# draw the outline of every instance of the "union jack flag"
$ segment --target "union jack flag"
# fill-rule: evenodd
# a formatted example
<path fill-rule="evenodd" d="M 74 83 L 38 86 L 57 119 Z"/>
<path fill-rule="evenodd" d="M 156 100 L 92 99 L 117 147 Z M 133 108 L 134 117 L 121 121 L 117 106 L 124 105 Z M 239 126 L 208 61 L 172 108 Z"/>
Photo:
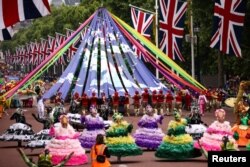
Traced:
<path fill-rule="evenodd" d="M 175 61 L 176 57 L 182 61 L 184 61 L 184 59 L 180 51 L 181 45 L 182 45 L 182 41 L 184 30 L 184 18 L 187 8 L 187 2 L 180 1 L 176 0 L 160 0 L 160 5 L 159 12 L 160 16 L 159 27 L 160 27 L 159 32 L 159 39 L 160 49 L 165 53 L 172 59 Z"/>
<path fill-rule="evenodd" d="M 142 35 L 149 40 L 150 40 L 151 36 L 152 28 L 152 24 L 154 16 L 153 14 L 146 13 L 136 9 L 132 7 L 131 10 L 131 15 L 134 28 L 135 29 Z M 137 53 L 135 54 L 139 56 L 140 60 L 141 59 L 143 58 L 146 62 L 148 61 L 138 49 L 134 46 L 135 52 Z"/>
<path fill-rule="evenodd" d="M 61 34 L 56 32 L 55 41 L 56 39 L 56 46 L 54 47 L 58 48 L 67 38 L 64 34 Z M 66 65 L 66 62 L 63 54 L 55 63 L 55 65 L 59 65 L 58 64 L 62 65 Z"/>
<path fill-rule="evenodd" d="M 71 59 L 76 52 L 77 50 L 78 45 L 79 45 L 82 38 L 81 39 L 82 35 L 81 33 L 81 36 L 69 47 L 67 57 L 67 62 L 70 62 Z M 68 29 L 66 29 L 66 34 L 67 38 L 71 36 L 74 32 L 74 30 Z"/>
<path fill-rule="evenodd" d="M 4 29 L 1 29 L 0 32 L 0 41 L 9 40 L 11 39 L 14 34 L 14 32 L 12 26 L 10 26 Z"/>
<path fill-rule="evenodd" d="M 222 52 L 226 54 L 234 54 L 238 57 L 241 57 L 240 38 L 242 30 L 244 24 L 244 20 L 246 8 L 246 0 L 215 0 L 214 13 L 214 30 L 210 45 L 211 48 L 217 48 Z"/>

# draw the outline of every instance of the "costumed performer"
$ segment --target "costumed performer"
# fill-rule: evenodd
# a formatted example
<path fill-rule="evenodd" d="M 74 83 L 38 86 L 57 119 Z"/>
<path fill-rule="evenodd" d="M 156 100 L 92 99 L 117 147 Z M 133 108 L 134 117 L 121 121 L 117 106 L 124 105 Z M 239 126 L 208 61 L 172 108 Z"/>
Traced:
<path fill-rule="evenodd" d="M 196 157 L 201 156 L 201 153 L 199 149 L 195 149 L 193 146 L 193 139 L 190 135 L 185 132 L 185 128 L 187 124 L 187 120 L 181 117 L 180 113 L 175 110 L 174 113 L 175 120 L 171 120 L 168 125 L 168 130 L 167 134 L 163 139 L 162 143 L 161 144 L 158 148 L 155 154 L 155 156 L 160 158 L 175 159 L 181 159 L 192 158 Z"/>
<path fill-rule="evenodd" d="M 161 128 L 158 127 L 158 123 L 160 123 L 161 124 L 164 117 L 155 113 L 154 114 L 153 108 L 149 105 L 147 105 L 146 110 L 146 114 L 144 115 L 143 116 L 138 123 L 139 128 L 136 131 L 134 135 L 135 141 L 138 146 L 148 148 L 146 149 L 151 149 L 155 150 L 161 143 L 163 136 L 164 138 L 164 134 L 161 129 Z"/>
<path fill-rule="evenodd" d="M 187 133 L 191 135 L 192 136 L 194 140 L 200 139 L 203 135 L 203 134 L 206 130 L 207 128 L 207 124 L 204 123 L 201 118 L 201 114 L 200 114 L 198 106 L 192 106 L 191 109 L 191 114 L 190 112 L 188 119 L 187 117 L 188 123 L 188 124 L 185 129 Z"/>
<path fill-rule="evenodd" d="M 221 151 L 222 149 L 221 145 L 223 144 L 223 137 L 226 136 L 228 137 L 229 141 L 229 142 L 234 143 L 234 148 L 237 149 L 238 147 L 236 142 L 233 137 L 233 133 L 231 129 L 230 123 L 227 121 L 225 121 L 225 117 L 226 113 L 224 109 L 217 109 L 215 112 L 215 116 L 217 120 L 215 121 L 209 126 L 201 139 L 199 139 L 200 144 L 198 142 L 198 141 L 194 143 L 195 148 L 200 148 L 200 145 L 207 151 Z"/>
<path fill-rule="evenodd" d="M 129 133 L 131 133 L 133 126 L 124 120 L 123 121 L 123 116 L 119 113 L 115 113 L 113 116 L 113 118 L 114 122 L 112 123 L 110 127 L 106 132 L 106 143 L 109 149 L 110 155 L 119 157 L 118 158 L 118 161 L 122 160 L 121 159 L 121 157 L 128 156 L 133 156 L 140 155 L 142 154 L 142 150 L 135 144 L 135 140 L 134 139 Z"/>
<path fill-rule="evenodd" d="M 33 138 L 34 132 L 31 128 L 31 125 L 27 123 L 24 114 L 24 110 L 21 109 L 21 108 L 17 108 L 14 114 L 9 118 L 12 120 L 16 119 L 16 123 L 15 123 L 8 128 L 0 137 L 0 140 L 9 141 L 16 141 L 18 142 L 18 146 L 21 146 L 21 142 L 24 141 L 29 141 Z"/>
<path fill-rule="evenodd" d="M 83 130 L 82 134 L 79 138 L 80 141 L 83 148 L 89 149 L 95 144 L 97 135 L 100 134 L 105 135 L 105 130 L 103 118 L 99 116 L 99 115 L 95 106 L 91 106 L 90 109 L 90 114 L 86 116 L 82 116 L 82 120 L 81 118 L 82 124 L 84 124 L 86 129 Z"/>
<path fill-rule="evenodd" d="M 234 131 L 234 137 L 236 140 L 238 145 L 241 146 L 246 146 L 249 142 L 250 144 L 250 115 L 249 106 L 247 102 L 242 100 L 238 102 L 238 117 L 237 122 L 232 128 L 233 133 Z"/>
<path fill-rule="evenodd" d="M 66 115 L 61 115 L 60 118 L 60 124 L 56 127 L 51 127 L 50 132 L 50 134 L 55 138 L 52 138 L 45 148 L 49 150 L 52 156 L 52 163 L 55 164 L 59 164 L 63 159 L 66 156 L 72 152 L 74 152 L 73 156 L 72 156 L 66 164 L 67 165 L 81 165 L 87 163 L 87 155 L 85 154 L 85 150 L 82 148 L 80 143 L 78 139 L 79 137 L 79 133 L 75 132 L 75 131 L 72 126 L 68 123 L 68 119 Z"/>

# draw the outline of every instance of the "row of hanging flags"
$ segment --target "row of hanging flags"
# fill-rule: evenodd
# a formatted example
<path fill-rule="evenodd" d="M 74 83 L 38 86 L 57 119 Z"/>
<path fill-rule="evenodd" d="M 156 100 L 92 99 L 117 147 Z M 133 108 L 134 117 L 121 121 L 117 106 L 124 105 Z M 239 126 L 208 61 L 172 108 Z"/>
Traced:
<path fill-rule="evenodd" d="M 246 10 L 246 0 L 215 0 L 214 8 L 213 25 L 213 31 L 210 46 L 212 48 L 217 48 L 223 53 L 231 55 L 235 55 L 238 57 L 242 57 L 240 45 L 240 39 L 244 23 L 244 19 Z M 167 55 L 174 60 L 178 59 L 181 61 L 185 61 L 181 52 L 182 41 L 184 33 L 184 25 L 185 15 L 188 6 L 188 2 L 181 0 L 159 0 L 159 48 Z M 155 15 L 138 9 L 131 6 L 131 16 L 133 25 L 135 29 L 145 37 L 150 40 L 152 32 L 153 22 Z M 142 53 L 141 53 L 135 48 L 136 53 L 147 62 L 147 60 Z"/>
<path fill-rule="evenodd" d="M 213 34 L 211 40 L 210 47 L 219 49 L 223 53 L 237 56 L 238 57 L 242 57 L 240 45 L 240 38 L 243 27 L 246 8 L 246 0 L 215 0 L 214 11 L 214 19 Z M 175 60 L 185 61 L 181 52 L 182 41 L 184 33 L 184 26 L 185 14 L 187 10 L 188 4 L 187 2 L 178 0 L 159 0 L 159 13 L 160 17 L 159 24 L 159 48 L 172 59 Z M 47 0 L 39 0 L 23 1 L 25 0 L 14 1 L 17 3 L 12 3 L 8 0 L 0 0 L 0 8 L 2 8 L 0 15 L 0 39 L 9 39 L 13 33 L 11 26 L 16 23 L 28 19 L 32 19 L 48 15 L 50 11 Z M 41 42 L 32 42 L 23 46 L 16 47 L 16 52 L 12 54 L 8 51 L 4 54 L 7 63 L 15 65 L 16 64 L 31 64 L 36 65 L 43 61 L 46 56 L 53 52 L 55 48 L 62 44 L 70 34 L 71 30 L 67 30 L 67 36 L 57 33 L 55 37 L 51 37 L 49 36 L 47 40 L 41 38 Z M 150 41 L 153 27 L 154 14 L 147 13 L 132 7 L 131 10 L 131 16 L 133 25 L 136 30 Z M 66 56 L 63 56 L 55 63 L 65 65 L 71 58 L 76 50 L 75 44 L 70 48 Z M 135 51 L 140 58 L 147 62 L 149 62 L 140 51 L 134 47 Z M 13 5 L 11 10 L 3 10 L 11 6 L 9 5 Z M 24 12 L 28 9 L 33 12 Z"/>
<path fill-rule="evenodd" d="M 43 61 L 61 45 L 74 31 L 70 29 L 66 29 L 66 35 L 59 33 L 55 33 L 55 37 L 49 35 L 47 39 L 40 38 L 42 39 L 38 42 L 38 41 L 27 43 L 28 44 L 22 46 L 16 47 L 16 51 L 14 53 L 10 53 L 10 51 L 9 50 L 5 52 L 5 60 L 7 64 L 16 65 L 20 64 L 37 66 L 39 64 Z M 83 36 L 85 31 L 82 31 L 80 36 L 79 37 L 69 48 L 65 54 L 58 59 L 59 60 L 55 62 L 55 65 L 64 65 L 68 64 L 68 63 L 77 50 L 77 47 Z"/>

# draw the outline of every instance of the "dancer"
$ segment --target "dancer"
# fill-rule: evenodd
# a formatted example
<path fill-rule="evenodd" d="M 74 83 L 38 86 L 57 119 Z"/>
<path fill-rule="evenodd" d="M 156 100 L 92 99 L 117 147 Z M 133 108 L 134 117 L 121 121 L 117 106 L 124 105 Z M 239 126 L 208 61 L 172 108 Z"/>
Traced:
<path fill-rule="evenodd" d="M 114 123 L 112 123 L 110 128 L 106 131 L 106 142 L 110 152 L 110 155 L 119 157 L 118 158 L 118 161 L 122 160 L 121 159 L 121 157 L 128 156 L 142 155 L 142 150 L 136 145 L 134 140 L 133 137 L 128 133 L 131 133 L 133 126 L 124 120 L 123 121 L 123 116 L 119 113 L 115 113 L 113 116 Z"/>
<path fill-rule="evenodd" d="M 27 157 L 27 156 L 22 149 L 19 148 L 18 151 L 20 154 L 22 158 L 29 167 L 60 167 L 64 166 L 65 163 L 70 159 L 73 154 L 73 152 L 68 155 L 62 159 L 62 161 L 58 164 L 54 166 L 53 165 L 51 161 L 51 153 L 50 155 L 49 150 L 45 150 L 44 153 L 40 154 L 38 160 L 37 164 L 33 163 L 32 160 L 31 161 L 29 157 Z"/>
<path fill-rule="evenodd" d="M 226 114 L 224 109 L 217 109 L 215 112 L 215 116 L 217 120 L 212 123 L 207 129 L 202 138 L 199 140 L 200 144 L 205 150 L 210 151 L 221 151 L 222 149 L 221 144 L 222 146 L 223 142 L 222 140 L 224 136 L 228 136 L 229 141 L 233 143 L 234 143 L 234 148 L 237 149 L 237 144 L 233 137 L 233 133 L 231 129 L 230 123 L 227 121 L 225 121 L 225 116 Z M 196 148 L 200 148 L 198 141 L 197 143 L 196 141 L 194 145 L 195 147 Z"/>
<path fill-rule="evenodd" d="M 144 88 L 144 91 L 141 96 L 142 96 L 142 99 L 141 104 L 143 108 L 143 114 L 145 114 L 146 108 L 146 107 L 149 103 L 149 96 L 148 89 L 146 88 Z"/>
<path fill-rule="evenodd" d="M 34 132 L 31 128 L 31 125 L 27 123 L 24 115 L 24 111 L 20 108 L 19 107 L 13 115 L 12 115 L 10 119 L 13 120 L 15 119 L 16 121 L 16 123 L 15 123 L 8 128 L 10 129 L 8 129 L 0 136 L 0 140 L 9 141 L 16 141 L 18 142 L 18 146 L 21 146 L 23 140 L 24 141 L 29 141 L 33 138 Z"/>
<path fill-rule="evenodd" d="M 203 92 L 199 95 L 198 99 L 198 103 L 200 108 L 200 112 L 203 117 L 205 112 L 206 107 L 206 103 L 208 103 L 206 96 L 205 97 L 205 92 Z"/>
<path fill-rule="evenodd" d="M 180 114 L 182 111 L 182 104 L 183 106 L 182 101 L 182 93 L 180 90 L 175 97 L 175 107 L 178 111 Z"/>
<path fill-rule="evenodd" d="M 108 120 L 109 112 L 109 102 L 104 92 L 101 93 L 100 106 L 100 113 L 99 111 L 100 116 L 104 119 L 102 120 Z"/>
<path fill-rule="evenodd" d="M 192 95 L 188 93 L 186 93 L 185 98 L 185 105 L 187 106 L 185 106 L 188 111 L 190 111 L 191 107 L 191 104 L 193 100 L 192 97 Z"/>
<path fill-rule="evenodd" d="M 237 122 L 233 127 L 232 129 L 234 133 L 234 137 L 236 140 L 239 146 L 246 146 L 249 142 L 250 144 L 250 117 L 249 106 L 247 102 L 242 100 L 238 102 L 238 118 Z"/>
<path fill-rule="evenodd" d="M 161 114 L 163 114 L 165 104 L 164 106 L 164 98 L 165 98 L 162 90 L 160 90 L 158 95 L 157 96 L 157 108 L 158 112 L 156 113 Z"/>
<path fill-rule="evenodd" d="M 49 116 L 53 123 L 58 123 L 59 122 L 59 118 L 61 115 L 66 113 L 64 106 L 59 102 L 57 102 L 55 107 L 53 109 L 51 113 L 50 112 L 50 116 Z"/>
<path fill-rule="evenodd" d="M 43 124 L 43 130 L 42 130 L 34 135 L 34 136 L 31 141 L 29 141 L 26 145 L 26 147 L 33 148 L 42 148 L 46 146 L 44 145 L 48 145 L 47 144 L 51 139 L 52 138 L 49 134 L 49 130 L 52 123 L 50 119 L 45 117 L 44 118 L 40 118 L 36 116 L 36 115 L 32 113 L 32 115 L 37 122 L 38 120 L 38 122 Z"/>
<path fill-rule="evenodd" d="M 49 150 L 52 156 L 52 162 L 55 166 L 55 164 L 59 164 L 63 159 L 66 156 L 72 152 L 74 152 L 73 156 L 72 156 L 66 164 L 67 165 L 79 165 L 87 163 L 87 157 L 85 153 L 85 150 L 82 148 L 80 143 L 78 139 L 80 133 L 76 133 L 72 126 L 68 123 L 68 119 L 66 115 L 61 115 L 60 118 L 60 124 L 56 127 L 51 127 L 50 132 L 50 133 L 54 138 L 50 140 L 51 141 L 47 144 L 45 149 Z"/>
<path fill-rule="evenodd" d="M 168 131 L 167 135 L 163 138 L 163 140 L 161 144 L 158 148 L 155 154 L 155 156 L 160 158 L 177 159 L 193 158 L 196 157 L 201 156 L 201 154 L 200 150 L 196 149 L 194 149 L 193 144 L 193 140 L 191 136 L 185 132 L 185 127 L 187 124 L 187 120 L 182 118 L 177 110 L 174 112 L 175 120 L 171 120 L 168 125 Z"/>
<path fill-rule="evenodd" d="M 166 113 L 167 111 L 166 115 L 168 116 L 171 115 L 173 109 L 172 105 L 173 107 L 173 102 L 174 98 L 170 90 L 169 90 L 167 94 L 166 95 Z"/>
<path fill-rule="evenodd" d="M 81 98 L 78 92 L 77 92 L 75 93 L 74 94 L 72 100 L 71 98 L 70 110 L 69 108 L 70 112 L 71 113 L 76 114 L 80 112 L 80 108 L 81 108 L 80 104 L 81 102 Z"/>
<path fill-rule="evenodd" d="M 161 144 L 162 139 L 164 136 L 164 134 L 160 128 L 158 128 L 158 123 L 162 124 L 163 116 L 155 114 L 154 115 L 153 108 L 149 105 L 147 105 L 146 109 L 146 113 L 140 120 L 138 124 L 139 127 L 136 131 L 134 135 L 135 141 L 138 146 L 143 147 L 154 150 Z"/>
<path fill-rule="evenodd" d="M 1 96 L 0 99 L 0 120 L 2 117 L 2 115 L 5 109 L 5 105 L 6 99 L 4 96 Z"/>
<path fill-rule="evenodd" d="M 93 106 L 97 106 L 97 99 L 96 94 L 93 90 L 92 95 L 90 98 L 90 105 Z"/>
<path fill-rule="evenodd" d="M 191 109 L 191 114 L 190 112 L 188 119 L 187 117 L 188 123 L 188 124 L 185 129 L 187 133 L 191 135 L 192 136 L 194 140 L 200 139 L 203 135 L 203 134 L 206 130 L 207 128 L 207 124 L 204 123 L 201 119 L 201 115 L 199 111 L 198 106 L 193 106 Z"/>
<path fill-rule="evenodd" d="M 157 97 L 157 92 L 155 89 L 152 93 L 152 98 L 151 96 L 152 102 L 152 106 L 154 110 L 154 113 L 157 113 L 157 101 L 158 95 Z"/>
<path fill-rule="evenodd" d="M 43 117 L 44 119 L 45 113 L 45 107 L 44 103 L 45 99 L 43 99 L 41 95 L 38 95 L 37 100 L 38 101 L 37 105 L 38 117 L 42 119 Z"/>
<path fill-rule="evenodd" d="M 134 107 L 134 111 L 136 116 L 138 116 L 139 115 L 140 103 L 141 96 L 140 96 L 138 91 L 135 91 L 135 95 L 133 97 L 134 102 L 133 100 Z"/>
<path fill-rule="evenodd" d="M 119 95 L 117 91 L 116 90 L 112 98 L 113 106 L 113 113 L 117 113 L 118 112 L 119 102 Z"/>
<path fill-rule="evenodd" d="M 84 124 L 86 128 L 86 129 L 83 130 L 82 134 L 79 138 L 80 141 L 83 148 L 88 149 L 90 149 L 95 143 L 97 135 L 100 134 L 104 135 L 105 133 L 104 122 L 102 117 L 100 117 L 95 106 L 91 106 L 90 109 L 90 114 L 86 116 L 82 116 L 82 124 Z"/>
<path fill-rule="evenodd" d="M 125 97 L 124 101 L 125 113 L 128 115 L 126 116 L 130 116 L 130 109 L 129 96 L 128 92 L 125 92 Z"/>
<path fill-rule="evenodd" d="M 88 97 L 86 93 L 83 93 L 81 100 L 82 100 L 82 114 L 86 114 L 87 108 L 88 110 L 88 107 L 89 103 L 88 105 L 89 100 Z"/>

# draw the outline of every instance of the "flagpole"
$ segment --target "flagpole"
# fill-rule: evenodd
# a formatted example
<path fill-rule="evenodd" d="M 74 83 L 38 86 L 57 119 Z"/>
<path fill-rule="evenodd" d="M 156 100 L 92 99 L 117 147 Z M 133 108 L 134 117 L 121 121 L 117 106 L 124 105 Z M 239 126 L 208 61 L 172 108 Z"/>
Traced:
<path fill-rule="evenodd" d="M 155 0 L 155 11 L 156 9 L 155 15 L 156 19 L 155 17 L 155 25 L 156 29 L 155 40 L 156 46 L 158 49 L 158 0 Z M 159 79 L 159 71 L 156 67 L 156 78 Z M 158 56 L 156 53 L 156 64 L 158 65 L 159 64 L 158 60 Z"/>
<path fill-rule="evenodd" d="M 191 31 L 190 30 L 191 45 L 191 65 L 192 73 L 192 77 L 195 78 L 195 69 L 194 54 L 194 40 L 193 25 L 193 19 L 192 4 L 192 0 L 190 0 L 190 4 L 191 8 L 190 13 L 190 25 L 191 23 L 190 27 Z"/>

